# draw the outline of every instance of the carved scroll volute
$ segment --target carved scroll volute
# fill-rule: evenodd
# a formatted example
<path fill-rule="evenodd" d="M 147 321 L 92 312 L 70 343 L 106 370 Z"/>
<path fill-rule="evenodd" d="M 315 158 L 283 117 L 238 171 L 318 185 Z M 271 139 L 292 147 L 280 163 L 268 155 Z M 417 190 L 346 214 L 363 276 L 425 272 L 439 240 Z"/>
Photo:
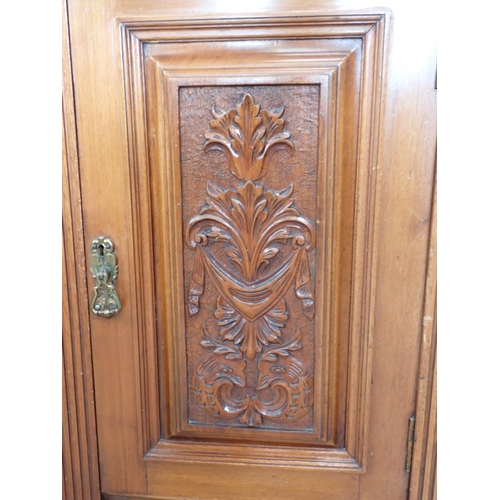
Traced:
<path fill-rule="evenodd" d="M 299 329 L 290 342 L 282 342 L 289 315 L 284 297 L 291 286 L 302 303 L 303 314 L 312 321 L 314 317 L 314 299 L 307 253 L 315 246 L 315 230 L 293 205 L 293 184 L 277 193 L 253 182 L 264 176 L 272 154 L 281 147 L 294 153 L 293 144 L 289 141 L 290 133 L 284 130 L 283 107 L 273 111 L 261 110 L 249 93 L 235 109 L 228 112 L 213 108 L 212 131 L 206 134 L 205 151 L 217 149 L 225 153 L 231 172 L 244 183 L 226 191 L 213 184 L 208 183 L 206 203 L 198 215 L 192 218 L 186 228 L 186 243 L 195 253 L 193 270 L 188 292 L 188 311 L 191 316 L 199 313 L 200 297 L 204 292 L 207 277 L 219 295 L 214 313 L 219 329 L 219 339 L 212 336 L 204 325 L 202 345 L 213 350 L 199 361 L 192 379 L 192 385 L 197 403 L 213 416 L 224 418 L 239 418 L 240 423 L 252 426 L 263 424 L 263 418 L 275 421 L 298 420 L 311 410 L 313 379 L 307 367 L 289 352 L 301 349 Z M 256 386 L 250 387 L 244 400 L 232 398 L 232 387 L 247 388 L 244 369 L 260 354 L 256 362 L 260 376 Z M 272 402 L 261 402 L 258 392 L 269 388 L 275 396 Z M 279 268 L 270 271 L 269 263 L 282 251 Z M 211 251 L 212 245 L 221 245 L 228 261 L 221 261 L 220 253 Z"/>

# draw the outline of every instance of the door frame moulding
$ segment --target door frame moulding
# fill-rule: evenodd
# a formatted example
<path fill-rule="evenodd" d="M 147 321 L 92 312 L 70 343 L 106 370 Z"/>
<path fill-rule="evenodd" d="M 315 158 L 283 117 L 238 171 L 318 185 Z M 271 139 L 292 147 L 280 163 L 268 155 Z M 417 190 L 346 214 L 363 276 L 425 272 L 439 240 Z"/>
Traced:
<path fill-rule="evenodd" d="M 89 317 L 89 303 L 87 287 L 87 276 L 81 199 L 77 133 L 69 31 L 67 9 L 67 2 L 63 0 L 62 53 L 63 74 L 62 105 L 62 148 L 63 199 L 62 207 L 63 229 L 62 247 L 63 267 L 63 329 L 62 333 L 63 361 L 62 385 L 63 393 L 62 421 L 63 435 L 63 444 L 62 491 L 64 500 L 101 500 L 99 469 L 96 416 L 93 396 L 94 388 Z"/>

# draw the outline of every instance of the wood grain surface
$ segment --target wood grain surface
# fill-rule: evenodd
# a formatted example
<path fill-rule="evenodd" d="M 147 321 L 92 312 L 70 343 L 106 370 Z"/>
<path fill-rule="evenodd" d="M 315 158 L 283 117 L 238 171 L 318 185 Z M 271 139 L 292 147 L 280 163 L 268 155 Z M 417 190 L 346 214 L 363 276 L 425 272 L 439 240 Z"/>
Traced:
<path fill-rule="evenodd" d="M 63 324 L 62 346 L 63 352 L 62 389 L 63 471 L 63 498 L 69 500 L 96 500 L 100 498 L 100 491 L 95 409 L 87 294 L 86 271 L 81 200 L 79 181 L 78 149 L 74 108 L 74 100 L 66 5 L 63 3 L 62 45 L 63 49 L 63 91 L 62 138 L 63 154 L 62 158 L 63 188 L 63 224 L 62 247 Z"/>
<path fill-rule="evenodd" d="M 407 420 L 423 403 L 416 399 L 435 153 L 435 54 L 431 15 L 392 1 L 389 9 L 375 8 L 366 1 L 256 2 L 251 8 L 215 2 L 169 2 L 126 0 L 108 3 L 68 1 L 78 137 L 78 155 L 83 217 L 83 249 L 99 234 L 112 237 L 120 264 L 118 291 L 124 308 L 114 319 L 90 317 L 101 489 L 106 498 L 157 498 L 277 499 L 332 498 L 374 500 L 406 498 L 410 478 L 404 470 Z M 288 207 L 282 240 L 267 245 L 263 219 L 272 221 L 276 199 Z M 261 153 L 274 142 L 276 151 L 265 160 Z M 83 282 L 78 282 L 79 293 L 89 294 Z"/>

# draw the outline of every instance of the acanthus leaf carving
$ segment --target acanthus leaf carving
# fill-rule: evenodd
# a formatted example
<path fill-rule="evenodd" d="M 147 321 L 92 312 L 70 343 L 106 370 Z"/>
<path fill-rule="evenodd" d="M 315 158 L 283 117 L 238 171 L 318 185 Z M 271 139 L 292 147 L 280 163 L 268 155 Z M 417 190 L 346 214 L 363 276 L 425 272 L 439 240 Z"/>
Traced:
<path fill-rule="evenodd" d="M 188 304 L 190 315 L 196 314 L 199 309 L 199 298 L 204 289 L 204 278 L 207 273 L 221 295 L 234 310 L 232 322 L 238 330 L 233 336 L 252 360 L 266 343 L 278 341 L 268 331 L 275 330 L 269 313 L 281 299 L 291 285 L 295 283 L 296 296 L 302 300 L 305 314 L 312 320 L 314 303 L 310 282 L 310 273 L 306 252 L 315 245 L 315 232 L 311 225 L 293 206 L 292 186 L 278 193 L 266 191 L 250 181 L 234 190 L 223 191 L 210 184 L 207 190 L 207 204 L 198 215 L 191 220 L 186 230 L 186 243 L 195 250 L 195 259 L 192 277 L 188 292 Z M 239 268 L 239 276 L 220 263 L 208 249 L 210 238 L 216 243 L 224 243 L 226 256 Z M 285 246 L 290 243 L 291 254 L 280 267 L 272 273 L 265 274 L 266 268 L 279 251 L 278 245 Z M 225 324 L 224 335 L 230 335 Z M 235 335 L 242 333 L 244 338 Z"/>
<path fill-rule="evenodd" d="M 284 111 L 284 107 L 271 111 L 264 110 L 259 115 L 260 105 L 255 105 L 253 97 L 247 93 L 236 109 L 226 112 L 214 106 L 212 112 L 214 119 L 210 123 L 212 130 L 205 135 L 208 140 L 205 146 L 205 150 L 221 150 L 226 156 L 231 172 L 238 178 L 242 180 L 256 180 L 264 175 L 268 165 L 269 160 L 273 153 L 279 149 L 284 149 L 292 154 L 295 146 L 288 140 L 290 136 L 289 132 L 284 131 L 284 121 L 281 117 Z"/>
<path fill-rule="evenodd" d="M 273 398 L 270 402 L 264 401 L 257 395 L 252 396 L 248 395 L 242 399 L 233 396 L 232 389 L 236 387 L 246 388 L 246 362 L 241 353 L 230 344 L 221 342 L 209 336 L 204 326 L 204 339 L 200 342 L 204 347 L 213 348 L 212 352 L 200 360 L 193 376 L 192 385 L 196 402 L 213 416 L 224 418 L 240 417 L 239 422 L 251 427 L 262 424 L 262 417 L 275 421 L 297 420 L 309 412 L 312 406 L 312 397 L 313 381 L 311 373 L 303 363 L 288 352 L 301 349 L 301 332 L 298 328 L 294 337 L 289 343 L 269 348 L 258 363 L 259 376 L 255 390 L 259 392 L 269 387 L 273 393 Z"/>
<path fill-rule="evenodd" d="M 207 276 L 219 294 L 215 311 L 220 340 L 209 335 L 205 325 L 201 345 L 213 351 L 201 359 L 196 367 L 192 382 L 196 402 L 214 416 L 224 418 L 239 417 L 242 424 L 252 427 L 263 424 L 263 417 L 274 421 L 295 420 L 303 417 L 312 407 L 312 375 L 306 366 L 289 352 L 302 349 L 300 329 L 289 342 L 283 342 L 283 333 L 289 317 L 284 295 L 293 286 L 296 295 L 302 302 L 303 314 L 312 321 L 314 317 L 314 297 L 307 253 L 315 246 L 315 230 L 309 221 L 301 216 L 293 201 L 293 184 L 280 191 L 267 190 L 254 182 L 265 174 L 268 159 L 276 149 L 282 147 L 293 153 L 293 144 L 289 141 L 290 133 L 284 130 L 283 107 L 273 111 L 261 110 L 249 93 L 235 109 L 225 113 L 214 106 L 212 111 L 214 118 L 210 123 L 212 131 L 206 134 L 205 150 L 219 149 L 225 152 L 231 172 L 244 183 L 226 191 L 208 182 L 206 204 L 188 223 L 185 236 L 188 247 L 195 251 L 193 270 L 188 292 L 188 311 L 191 316 L 198 314 Z M 243 399 L 233 398 L 232 387 L 246 387 L 245 368 L 260 354 L 256 362 L 259 375 L 257 385 Z M 263 401 L 257 392 L 269 388 L 274 395 L 272 401 Z M 213 245 L 222 245 L 222 253 L 213 251 Z M 227 256 L 227 261 L 221 261 L 221 255 Z M 283 256 L 272 265 L 278 255 Z"/>

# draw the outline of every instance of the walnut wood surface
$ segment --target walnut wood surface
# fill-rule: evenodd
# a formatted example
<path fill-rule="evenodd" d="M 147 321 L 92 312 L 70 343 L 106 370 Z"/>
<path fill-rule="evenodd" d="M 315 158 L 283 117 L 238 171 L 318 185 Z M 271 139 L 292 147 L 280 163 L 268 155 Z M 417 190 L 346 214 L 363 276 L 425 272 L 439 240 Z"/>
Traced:
<path fill-rule="evenodd" d="M 418 318 L 422 308 L 431 193 L 434 138 L 434 50 L 432 40 L 425 40 L 407 58 L 414 18 L 395 1 L 393 15 L 387 10 L 330 2 L 272 2 L 249 11 L 232 11 L 210 2 L 172 3 L 124 1 L 108 4 L 70 0 L 69 5 L 76 100 L 85 244 L 101 233 L 113 238 L 120 263 L 119 292 L 124 309 L 113 320 L 91 317 L 92 344 L 102 492 L 113 498 L 328 498 L 363 499 L 404 498 L 409 483 L 404 467 L 407 418 L 414 410 L 419 339 Z M 316 233 L 316 246 L 281 253 L 268 249 L 266 274 L 251 265 L 243 271 L 229 259 L 243 258 L 205 230 L 212 260 L 185 242 L 186 228 L 202 214 L 208 198 L 246 205 L 279 196 L 290 199 L 298 217 Z M 254 397 L 267 361 L 272 366 L 280 357 L 299 361 L 294 368 L 312 388 L 313 401 L 297 419 L 266 418 L 265 412 L 225 419 L 207 410 L 209 365 L 220 367 L 220 355 L 247 385 L 230 392 L 240 400 Z M 223 152 L 229 137 L 211 135 L 224 114 L 239 105 L 256 106 L 284 120 L 280 148 L 267 166 L 232 159 Z M 238 282 L 239 294 L 282 269 L 288 256 L 312 286 L 301 299 L 293 282 L 283 294 L 273 286 L 272 309 L 231 305 L 233 291 L 216 280 Z M 234 320 L 236 312 L 251 326 L 271 311 L 275 325 L 270 334 L 227 332 L 219 322 Z M 208 363 L 199 386 L 194 381 L 203 361 Z M 418 30 L 428 25 L 422 13 Z M 220 271 L 213 264 L 226 259 Z M 251 369 L 237 367 L 243 359 Z M 293 193 L 282 191 L 293 183 Z"/>
<path fill-rule="evenodd" d="M 74 108 L 74 103 L 66 3 L 63 3 L 63 104 L 63 135 L 62 139 L 63 151 L 63 205 L 63 246 L 62 250 L 63 262 L 63 326 L 62 345 L 63 351 L 62 390 L 63 470 L 63 498 L 69 500 L 99 500 L 100 496 L 97 441 L 90 337 L 87 294 L 85 253 L 83 246 L 83 228 L 81 198 L 79 181 L 78 149 Z"/>
<path fill-rule="evenodd" d="M 416 412 L 415 440 L 409 489 L 409 500 L 421 500 L 434 499 L 437 495 L 436 481 L 437 453 L 437 367 L 436 359 L 437 341 L 437 245 L 437 216 L 436 185 L 435 183 L 428 255 L 425 297 L 422 322 L 422 332 L 418 381 Z"/>

